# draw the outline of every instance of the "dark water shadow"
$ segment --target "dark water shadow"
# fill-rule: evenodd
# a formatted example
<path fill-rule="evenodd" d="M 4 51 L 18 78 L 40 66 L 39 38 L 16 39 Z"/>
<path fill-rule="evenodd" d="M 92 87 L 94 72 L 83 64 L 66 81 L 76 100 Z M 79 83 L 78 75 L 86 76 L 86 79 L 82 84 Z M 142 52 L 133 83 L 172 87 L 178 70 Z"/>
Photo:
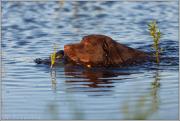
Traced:
<path fill-rule="evenodd" d="M 51 77 L 52 88 L 56 93 L 57 89 L 59 78 L 56 77 L 62 74 L 61 74 L 64 68 L 64 72 L 63 74 L 65 77 L 65 85 L 66 91 L 73 93 L 84 93 L 90 96 L 103 96 L 112 95 L 113 93 L 113 88 L 115 87 L 114 83 L 122 83 L 132 74 L 136 72 L 129 72 L 130 70 L 121 69 L 115 68 L 85 68 L 77 66 L 63 66 L 63 68 L 61 68 L 51 69 L 50 73 Z"/>
<path fill-rule="evenodd" d="M 92 68 L 88 69 L 90 68 L 85 68 L 80 70 L 77 68 L 65 67 L 64 69 L 66 77 L 67 76 L 71 76 L 73 78 L 82 78 L 87 80 L 84 80 L 92 83 L 85 85 L 92 88 L 101 88 L 105 87 L 110 88 L 115 86 L 102 86 L 98 84 L 109 84 L 114 83 L 109 79 L 115 77 L 122 75 L 129 75 L 129 73 L 121 72 L 114 72 L 110 70 L 101 68 L 98 69 L 94 68 L 94 69 Z M 79 82 L 79 80 L 71 80 L 69 79 L 65 81 L 68 83 Z M 79 74 L 76 73 L 81 73 Z"/>

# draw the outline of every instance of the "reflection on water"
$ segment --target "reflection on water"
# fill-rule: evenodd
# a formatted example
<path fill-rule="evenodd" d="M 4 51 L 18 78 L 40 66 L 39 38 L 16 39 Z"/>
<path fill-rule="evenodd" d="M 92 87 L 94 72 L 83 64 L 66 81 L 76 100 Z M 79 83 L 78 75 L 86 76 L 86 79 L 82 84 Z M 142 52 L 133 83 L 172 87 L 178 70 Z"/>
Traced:
<path fill-rule="evenodd" d="M 73 112 L 73 117 L 75 118 L 72 118 L 76 120 L 79 119 L 84 119 L 83 116 L 83 114 L 82 109 L 78 109 L 81 108 L 76 105 L 76 101 L 73 99 L 73 95 L 70 93 L 68 91 L 66 97 L 65 95 L 66 100 L 73 100 L 66 103 L 68 103 L 68 107 L 70 107 L 72 112 Z M 60 114 L 58 108 L 59 110 L 58 106 L 59 108 L 57 101 L 56 96 L 55 99 L 51 102 L 48 104 L 49 109 L 48 109 L 50 116 L 51 114 L 51 119 L 60 119 L 60 117 L 58 117 L 62 114 Z M 57 71 L 56 73 L 56 67 L 52 67 L 54 68 L 51 68 L 51 76 L 50 76 L 51 78 L 52 88 L 56 94 L 56 85 L 57 87 L 56 75 Z"/>
<path fill-rule="evenodd" d="M 160 87 L 160 81 L 159 70 L 156 70 L 155 73 L 154 80 L 149 84 L 150 88 L 149 92 L 144 95 L 138 97 L 137 96 L 138 100 L 135 104 L 127 104 L 132 102 L 127 100 L 123 102 L 122 109 L 120 109 L 120 112 L 124 113 L 124 119 L 133 120 L 131 119 L 138 120 L 144 120 L 146 119 L 156 112 L 159 108 L 160 102 L 160 98 L 158 94 L 158 91 Z M 81 72 L 80 70 L 79 72 L 80 68 L 74 67 L 64 66 L 65 75 L 69 78 L 71 79 L 67 79 L 65 83 L 67 84 L 67 85 L 72 83 L 74 84 L 80 82 L 92 82 L 89 84 L 81 84 L 87 88 L 100 88 L 97 90 L 93 90 L 95 92 L 101 92 L 112 91 L 110 90 L 105 90 L 105 88 L 112 88 L 115 86 L 106 86 L 106 85 L 114 83 L 110 80 L 114 77 L 121 76 L 127 76 L 131 74 L 123 72 L 119 73 L 111 71 L 108 72 L 106 69 L 101 68 L 97 69 L 83 68 Z M 80 87 L 76 87 L 69 89 L 68 87 L 67 90 L 66 100 L 73 100 L 68 102 L 69 107 L 70 107 L 73 112 L 74 118 L 72 119 L 84 119 L 84 114 L 80 108 L 83 108 L 76 105 L 78 102 L 77 103 L 75 99 L 73 99 L 73 94 L 70 93 L 73 92 L 81 92 Z M 49 109 L 51 116 L 52 114 L 52 119 L 58 119 L 58 115 L 60 115 L 60 113 L 58 113 L 58 105 L 56 104 L 56 100 L 55 98 L 55 102 L 49 104 Z M 51 75 L 52 85 L 53 89 L 56 90 L 56 73 L 57 73 L 55 68 L 54 67 L 51 71 Z M 102 95 L 90 95 L 93 96 L 104 96 Z M 82 80 L 72 80 L 74 79 L 81 79 L 82 77 Z M 88 89 L 84 89 L 85 93 Z M 91 90 L 88 90 L 88 92 L 91 92 Z M 105 97 L 105 92 L 104 95 Z"/>
<path fill-rule="evenodd" d="M 50 72 L 51 76 L 52 88 L 55 92 L 56 90 L 56 82 L 57 84 L 56 77 L 56 68 L 54 67 L 50 69 L 52 70 Z"/>
<path fill-rule="evenodd" d="M 156 70 L 154 78 L 153 85 L 150 86 L 152 86 L 150 92 L 145 95 L 138 97 L 139 99 L 137 103 L 132 106 L 128 105 L 128 103 L 129 101 L 124 102 L 124 104 L 122 108 L 122 110 L 125 115 L 125 119 L 132 120 L 132 119 L 137 120 L 144 120 L 151 116 L 154 112 L 155 114 L 158 109 L 160 104 L 159 105 L 160 101 L 159 98 L 160 98 L 158 94 L 159 84 L 160 79 L 159 76 L 159 72 L 160 71 Z M 132 109 L 133 107 L 133 111 Z"/>
<path fill-rule="evenodd" d="M 93 88 L 99 88 L 108 87 L 112 87 L 110 86 L 106 86 L 106 84 L 111 84 L 112 82 L 108 78 L 112 77 L 116 77 L 119 75 L 111 72 L 109 72 L 105 70 L 100 70 L 90 69 L 86 68 L 88 69 L 82 69 L 84 70 L 80 71 L 76 68 L 70 67 L 65 67 L 65 75 L 70 76 L 73 78 L 71 79 L 76 78 L 81 78 L 86 80 L 82 80 L 81 81 L 85 81 L 90 82 L 90 83 L 83 85 L 85 86 Z M 72 83 L 76 82 L 75 83 L 80 81 L 80 80 L 66 80 L 67 83 Z M 80 73 L 80 74 L 77 73 L 81 72 Z M 103 84 L 101 85 L 99 84 Z M 104 87 L 103 85 L 104 84 Z"/>
<path fill-rule="evenodd" d="M 52 116 L 50 117 L 52 120 L 56 120 L 60 119 L 59 115 L 60 117 L 59 113 L 58 102 L 57 104 L 56 99 L 54 99 L 51 103 L 50 101 L 47 107 L 48 107 L 47 111 L 48 109 L 48 113 Z"/>
<path fill-rule="evenodd" d="M 98 120 L 118 119 L 178 119 L 178 88 L 179 51 L 178 30 L 178 1 L 158 2 L 152 2 L 148 1 L 140 2 L 121 2 L 99 1 L 87 2 L 83 1 L 39 2 L 18 2 L 2 1 L 2 47 L 3 55 L 2 59 L 3 63 L 2 92 L 2 118 L 6 119 L 94 119 Z M 91 34 L 104 34 L 110 36 L 118 42 L 123 43 L 131 47 L 146 51 L 151 52 L 150 48 L 153 43 L 147 30 L 147 23 L 155 18 L 158 22 L 159 28 L 164 34 L 160 45 L 164 50 L 162 54 L 161 62 L 158 67 L 153 63 L 145 63 L 141 65 L 123 68 L 89 68 L 61 66 L 51 69 L 46 65 L 36 65 L 33 61 L 34 58 L 47 58 L 53 50 L 53 43 L 59 45 L 58 49 L 62 49 L 65 44 L 78 42 L 84 35 Z"/>

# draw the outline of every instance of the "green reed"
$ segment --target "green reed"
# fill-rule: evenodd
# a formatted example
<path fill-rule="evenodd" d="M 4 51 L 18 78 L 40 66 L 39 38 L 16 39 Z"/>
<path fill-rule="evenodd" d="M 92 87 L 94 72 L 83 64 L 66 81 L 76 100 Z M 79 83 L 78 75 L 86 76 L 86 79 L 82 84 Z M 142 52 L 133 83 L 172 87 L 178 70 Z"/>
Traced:
<path fill-rule="evenodd" d="M 53 54 L 52 52 L 50 58 L 51 56 L 51 69 L 54 65 L 56 60 L 56 54 L 57 46 L 55 42 L 54 45 L 54 49 Z"/>
<path fill-rule="evenodd" d="M 156 20 L 153 21 L 152 21 L 148 24 L 148 28 L 151 36 L 153 39 L 154 44 L 153 42 L 153 48 L 155 51 L 154 56 L 155 54 L 156 60 L 156 62 L 159 63 L 160 61 L 159 57 L 160 55 L 161 49 L 159 45 L 160 39 L 162 37 L 162 33 L 160 31 L 156 22 Z"/>

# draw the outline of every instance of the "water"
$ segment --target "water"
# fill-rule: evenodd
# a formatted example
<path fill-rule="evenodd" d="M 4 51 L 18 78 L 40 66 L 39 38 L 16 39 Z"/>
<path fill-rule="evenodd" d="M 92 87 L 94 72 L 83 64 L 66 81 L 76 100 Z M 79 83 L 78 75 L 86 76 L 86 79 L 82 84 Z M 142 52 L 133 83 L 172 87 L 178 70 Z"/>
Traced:
<path fill-rule="evenodd" d="M 178 1 L 166 2 L 74 2 L 4 2 L 2 4 L 2 72 L 2 118 L 5 119 L 178 119 L 178 91 L 179 87 L 178 82 L 179 53 L 178 28 Z M 104 69 L 100 68 L 86 69 L 75 67 L 70 68 L 62 66 L 56 68 L 56 78 L 51 76 L 50 68 L 46 65 L 36 65 L 32 60 L 39 57 L 48 57 L 53 50 L 53 43 L 57 44 L 59 49 L 62 49 L 65 44 L 79 42 L 84 35 L 91 34 L 104 34 L 109 36 L 121 43 L 147 52 L 151 51 L 152 40 L 147 30 L 147 25 L 152 19 L 157 19 L 160 30 L 164 34 L 160 44 L 163 49 L 161 62 L 159 66 L 154 63 L 147 63 L 137 66 L 122 68 L 114 68 Z M 160 86 L 153 86 L 152 83 L 160 84 Z"/>

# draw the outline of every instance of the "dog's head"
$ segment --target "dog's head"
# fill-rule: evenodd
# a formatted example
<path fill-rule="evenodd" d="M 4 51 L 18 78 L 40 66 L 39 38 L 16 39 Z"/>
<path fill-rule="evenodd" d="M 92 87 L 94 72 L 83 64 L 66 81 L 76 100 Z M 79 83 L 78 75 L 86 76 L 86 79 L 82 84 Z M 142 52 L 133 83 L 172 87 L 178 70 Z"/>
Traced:
<path fill-rule="evenodd" d="M 102 35 L 90 35 L 83 37 L 83 38 L 80 43 L 74 44 L 69 44 L 64 46 L 64 51 L 67 57 L 71 60 L 77 63 L 88 65 L 93 65 L 102 64 L 102 63 L 107 55 L 108 57 L 108 52 L 107 52 L 109 47 L 113 45 L 112 44 L 114 41 L 109 37 Z"/>
<path fill-rule="evenodd" d="M 144 57 L 145 55 L 146 54 L 142 52 L 132 48 L 126 46 L 115 41 L 111 38 L 107 36 L 103 35 L 90 35 L 83 37 L 83 39 L 79 42 L 81 43 L 73 44 L 69 44 L 64 46 L 64 50 L 65 54 L 69 59 L 77 64 L 95 66 L 101 66 L 116 65 L 123 64 L 129 61 L 133 61 L 137 59 L 137 58 L 141 56 Z"/>

